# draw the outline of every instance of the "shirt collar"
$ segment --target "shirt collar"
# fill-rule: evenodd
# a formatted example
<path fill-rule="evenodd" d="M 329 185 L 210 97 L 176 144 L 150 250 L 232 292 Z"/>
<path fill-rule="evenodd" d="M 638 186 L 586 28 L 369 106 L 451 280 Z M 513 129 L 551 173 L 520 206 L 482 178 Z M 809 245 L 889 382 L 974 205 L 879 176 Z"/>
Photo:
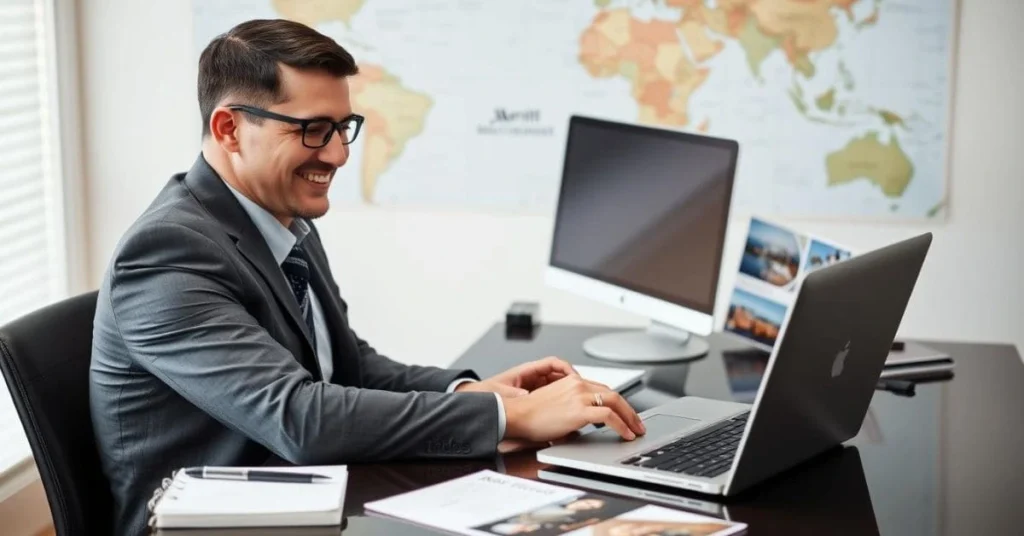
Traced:
<path fill-rule="evenodd" d="M 281 265 L 296 244 L 300 243 L 310 233 L 310 228 L 307 222 L 302 218 L 294 218 L 291 227 L 286 227 L 265 209 L 251 200 L 224 181 L 224 183 L 236 198 L 259 231 L 265 240 L 277 264 Z"/>

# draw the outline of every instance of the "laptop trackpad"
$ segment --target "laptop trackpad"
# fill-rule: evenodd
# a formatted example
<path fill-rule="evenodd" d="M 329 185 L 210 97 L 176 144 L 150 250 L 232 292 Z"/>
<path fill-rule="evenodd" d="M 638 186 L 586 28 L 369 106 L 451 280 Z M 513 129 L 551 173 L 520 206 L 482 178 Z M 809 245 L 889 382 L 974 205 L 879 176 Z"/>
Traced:
<path fill-rule="evenodd" d="M 665 414 L 653 414 L 642 419 L 647 432 L 641 439 L 648 440 L 655 440 L 666 435 L 677 435 L 688 429 L 701 424 L 701 420 Z M 609 442 L 620 443 L 620 436 L 616 431 L 606 426 L 596 433 L 586 435 L 581 439 L 585 443 L 605 443 Z"/>
<path fill-rule="evenodd" d="M 665 435 L 676 435 L 692 427 L 699 425 L 702 421 L 694 419 L 678 416 L 662 414 L 656 414 L 643 419 L 644 425 L 646 429 L 646 437 L 653 438 Z"/>

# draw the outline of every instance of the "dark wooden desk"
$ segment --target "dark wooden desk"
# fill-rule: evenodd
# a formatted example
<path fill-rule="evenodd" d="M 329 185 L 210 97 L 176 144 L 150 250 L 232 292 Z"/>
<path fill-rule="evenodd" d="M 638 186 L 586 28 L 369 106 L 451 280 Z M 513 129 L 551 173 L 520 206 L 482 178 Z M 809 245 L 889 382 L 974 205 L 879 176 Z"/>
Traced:
<path fill-rule="evenodd" d="M 822 456 L 758 486 L 737 497 L 723 500 L 678 492 L 720 508 L 721 516 L 750 523 L 750 534 L 882 534 L 905 535 L 1018 534 L 1024 525 L 1024 417 L 1024 362 L 1012 345 L 927 343 L 950 353 L 956 361 L 955 379 L 918 386 L 914 398 L 877 391 L 859 435 L 847 443 L 848 447 Z M 364 515 L 362 504 L 487 468 L 533 479 L 542 467 L 531 452 L 484 460 L 457 462 L 424 462 L 350 466 L 344 535 L 397 534 L 428 534 L 424 529 L 398 522 Z M 507 338 L 503 324 L 496 324 L 457 360 L 453 366 L 474 368 L 483 378 L 525 361 L 554 354 L 576 364 L 611 365 L 585 356 L 580 346 L 585 338 L 610 328 L 556 325 L 544 325 L 530 337 Z M 729 351 L 744 347 L 726 335 L 711 336 L 711 354 L 692 363 L 650 367 L 643 388 L 627 397 L 639 411 L 684 394 L 724 399 L 743 399 L 751 385 L 734 387 L 728 371 Z"/>
<path fill-rule="evenodd" d="M 1024 525 L 1024 424 L 1024 363 L 1013 346 L 928 342 L 955 357 L 955 379 L 917 386 L 914 398 L 877 391 L 860 434 L 847 443 L 854 448 L 825 455 L 731 499 L 723 500 L 694 495 L 689 496 L 723 506 L 729 517 L 751 523 L 751 534 L 840 533 L 915 535 L 1006 534 L 1019 533 Z M 461 463 L 419 463 L 353 466 L 347 503 L 349 515 L 344 534 L 427 533 L 415 527 L 362 515 L 362 503 L 486 468 L 532 478 L 542 466 L 530 452 L 496 459 Z M 554 354 L 576 364 L 611 365 L 585 356 L 580 345 L 586 337 L 610 329 L 585 326 L 543 325 L 530 337 L 519 335 L 507 338 L 503 324 L 496 324 L 453 364 L 472 368 L 485 377 L 526 361 Z M 743 399 L 742 387 L 734 394 L 723 353 L 744 347 L 726 335 L 713 335 L 710 355 L 692 363 L 650 367 L 644 387 L 628 398 L 639 411 L 683 394 L 725 399 Z"/>

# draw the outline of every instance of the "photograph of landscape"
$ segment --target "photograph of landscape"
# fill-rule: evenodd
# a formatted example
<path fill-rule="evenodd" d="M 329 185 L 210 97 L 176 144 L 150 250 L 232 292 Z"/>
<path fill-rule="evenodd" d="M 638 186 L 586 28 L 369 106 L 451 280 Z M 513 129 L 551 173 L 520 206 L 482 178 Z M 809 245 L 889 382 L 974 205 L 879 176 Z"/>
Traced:
<path fill-rule="evenodd" d="M 814 271 L 851 258 L 851 252 L 838 248 L 815 239 L 811 239 L 804 268 L 805 275 Z"/>
<path fill-rule="evenodd" d="M 800 265 L 801 245 L 796 234 L 753 217 L 750 223 L 750 227 L 740 264 L 740 272 L 778 287 L 790 287 L 797 276 Z"/>
<path fill-rule="evenodd" d="M 785 306 L 737 288 L 734 292 L 729 307 L 725 325 L 726 330 L 763 345 L 769 349 L 773 347 L 781 329 L 786 313 Z"/>

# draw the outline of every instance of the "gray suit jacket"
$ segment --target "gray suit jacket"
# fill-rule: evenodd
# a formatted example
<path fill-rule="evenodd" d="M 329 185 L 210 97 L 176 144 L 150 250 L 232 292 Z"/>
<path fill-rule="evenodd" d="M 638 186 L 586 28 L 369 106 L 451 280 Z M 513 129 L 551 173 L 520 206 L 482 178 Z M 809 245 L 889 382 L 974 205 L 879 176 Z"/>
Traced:
<path fill-rule="evenodd" d="M 91 413 L 102 462 L 116 502 L 116 523 L 121 534 L 139 534 L 147 518 L 146 505 L 154 490 L 176 468 L 194 465 L 260 465 L 282 460 L 298 464 L 328 464 L 406 458 L 493 457 L 498 440 L 498 402 L 492 393 L 443 393 L 457 377 L 478 378 L 471 372 L 399 364 L 379 354 L 349 328 L 346 304 L 341 298 L 315 227 L 303 243 L 311 264 L 311 285 L 322 303 L 333 349 L 334 375 L 326 382 L 321 378 L 312 343 L 293 294 L 261 234 L 217 174 L 201 155 L 189 172 L 175 175 L 120 241 L 101 284 L 95 320 L 90 393 Z"/>

